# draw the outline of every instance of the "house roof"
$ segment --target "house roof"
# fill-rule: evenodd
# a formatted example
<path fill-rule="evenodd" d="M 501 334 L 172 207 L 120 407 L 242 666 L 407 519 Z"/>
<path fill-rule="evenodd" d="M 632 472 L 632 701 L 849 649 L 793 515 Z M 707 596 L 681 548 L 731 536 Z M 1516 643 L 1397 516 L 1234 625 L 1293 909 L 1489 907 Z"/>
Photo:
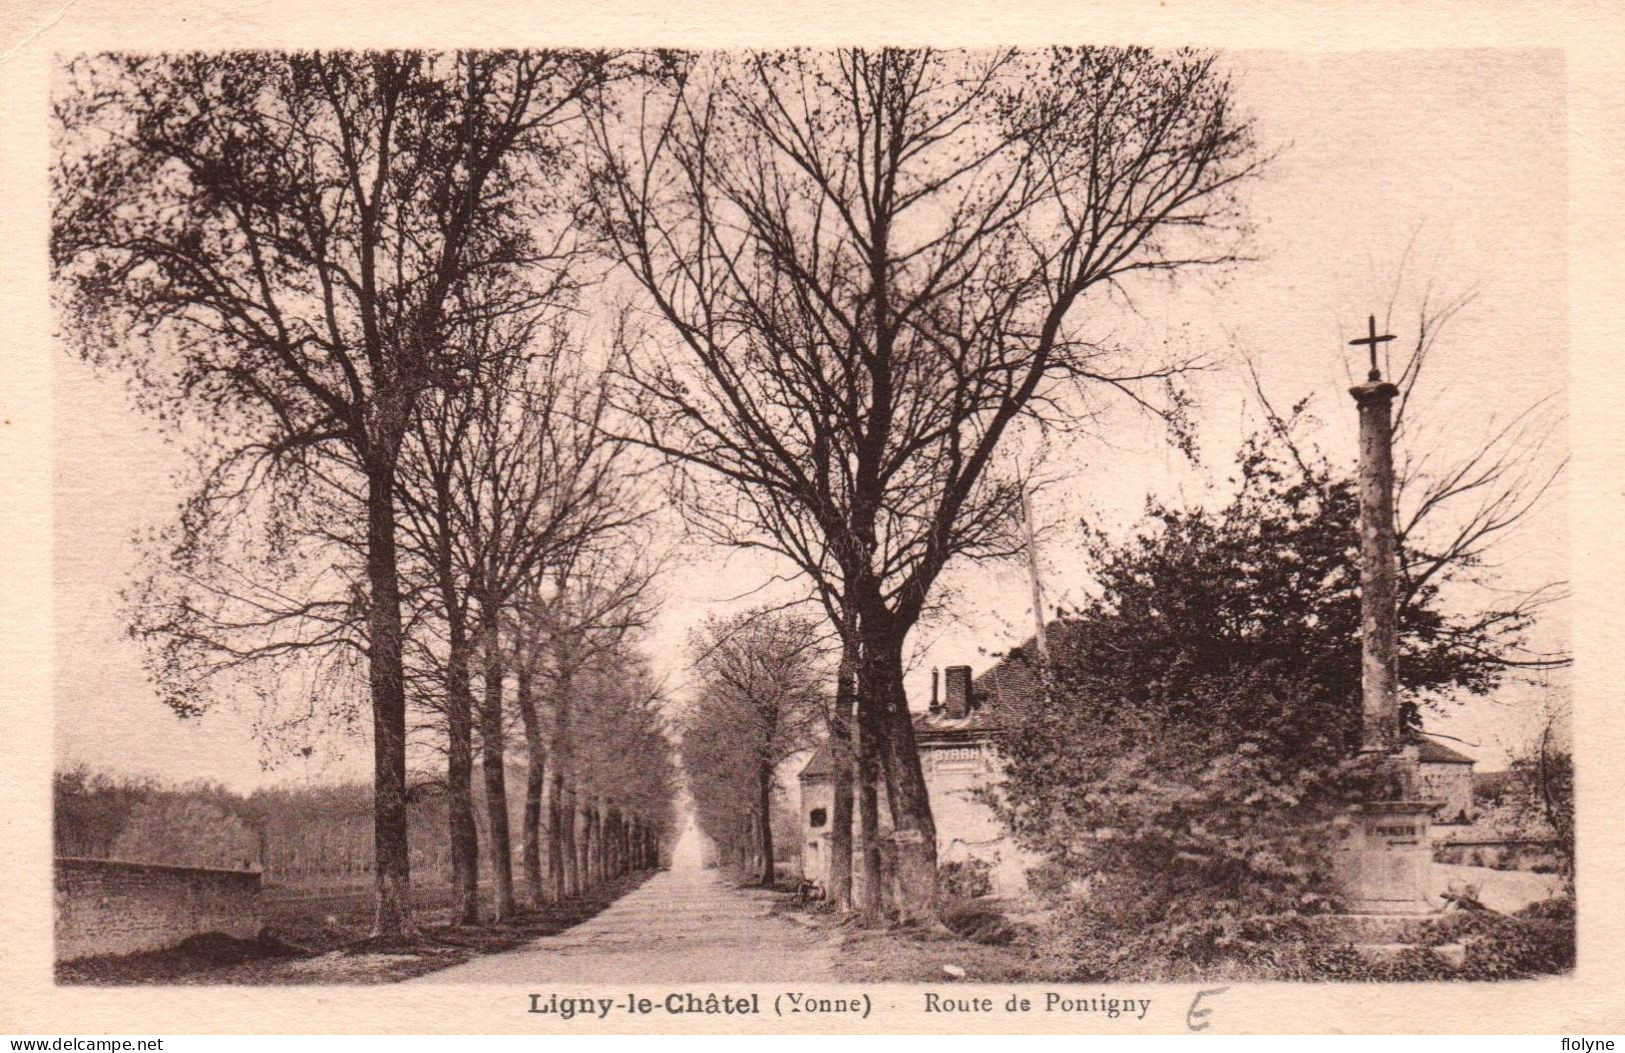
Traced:
<path fill-rule="evenodd" d="M 1423 763 L 1447 763 L 1472 765 L 1477 763 L 1474 759 L 1441 743 L 1435 739 L 1422 733 L 1414 733 L 1408 737 L 1409 743 L 1419 747 L 1418 760 Z"/>
<path fill-rule="evenodd" d="M 971 687 L 971 707 L 967 717 L 956 719 L 948 717 L 943 709 L 914 715 L 916 733 L 929 736 L 946 735 L 958 732 L 988 732 L 997 730 L 1007 724 L 1012 716 L 1041 697 L 1042 688 L 1034 636 L 1007 651 L 1005 655 L 973 679 Z M 1046 635 L 1052 650 L 1060 646 L 1076 624 L 1054 620 L 1046 626 Z"/>
<path fill-rule="evenodd" d="M 799 773 L 798 778 L 804 780 L 833 777 L 833 766 L 831 750 L 828 740 L 824 740 L 817 748 Z"/>
<path fill-rule="evenodd" d="M 914 713 L 912 718 L 917 738 L 929 741 L 995 731 L 1003 725 L 1008 715 L 1039 696 L 1040 684 L 1034 654 L 1034 638 L 1030 638 L 1019 647 L 1013 648 L 971 681 L 971 709 L 965 718 L 949 718 L 943 709 Z M 827 739 L 815 751 L 799 773 L 800 781 L 833 777 L 833 760 Z M 1057 622 L 1049 627 L 1051 641 L 1057 640 L 1062 624 Z"/>

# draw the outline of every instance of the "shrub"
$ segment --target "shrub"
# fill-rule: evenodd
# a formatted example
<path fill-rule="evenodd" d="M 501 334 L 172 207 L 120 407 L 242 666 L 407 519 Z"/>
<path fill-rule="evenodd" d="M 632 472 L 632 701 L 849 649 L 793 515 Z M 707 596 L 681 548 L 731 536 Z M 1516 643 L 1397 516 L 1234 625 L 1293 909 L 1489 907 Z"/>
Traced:
<path fill-rule="evenodd" d="M 971 858 L 966 860 L 950 862 L 939 866 L 937 881 L 939 892 L 960 899 L 972 899 L 990 894 L 992 890 L 991 865 L 985 860 Z"/>
<path fill-rule="evenodd" d="M 1020 932 L 1000 911 L 988 903 L 962 899 L 951 899 L 941 906 L 940 915 L 943 924 L 955 934 L 978 943 L 990 945 L 1004 945 L 1012 942 Z"/>

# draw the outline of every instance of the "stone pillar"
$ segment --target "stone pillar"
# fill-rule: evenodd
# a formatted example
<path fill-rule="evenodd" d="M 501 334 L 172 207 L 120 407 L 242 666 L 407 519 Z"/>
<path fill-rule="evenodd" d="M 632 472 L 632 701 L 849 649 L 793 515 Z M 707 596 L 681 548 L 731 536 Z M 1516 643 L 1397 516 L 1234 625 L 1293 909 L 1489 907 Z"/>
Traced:
<path fill-rule="evenodd" d="M 1399 390 L 1373 370 L 1369 382 L 1349 389 L 1360 410 L 1360 573 L 1362 612 L 1362 752 L 1384 756 L 1394 772 L 1398 799 L 1359 803 L 1340 821 L 1338 863 L 1340 880 L 1349 911 L 1362 914 L 1409 914 L 1430 912 L 1432 850 L 1428 828 L 1436 803 L 1415 800 L 1419 762 L 1416 745 L 1403 745 L 1398 714 L 1398 567 L 1393 504 L 1392 403 Z"/>
<path fill-rule="evenodd" d="M 1349 389 L 1359 408 L 1360 436 L 1359 498 L 1360 502 L 1360 572 L 1362 615 L 1362 751 L 1387 752 L 1399 745 L 1398 706 L 1397 546 L 1393 513 L 1392 401 L 1399 391 L 1392 383 L 1377 381 Z"/>

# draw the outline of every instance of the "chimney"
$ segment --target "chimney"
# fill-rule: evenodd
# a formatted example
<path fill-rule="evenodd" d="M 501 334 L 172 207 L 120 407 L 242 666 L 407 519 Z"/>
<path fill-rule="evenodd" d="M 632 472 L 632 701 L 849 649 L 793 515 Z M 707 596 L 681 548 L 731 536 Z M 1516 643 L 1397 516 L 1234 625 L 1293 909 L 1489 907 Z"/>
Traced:
<path fill-rule="evenodd" d="M 1378 337 L 1373 316 L 1368 337 L 1350 342 L 1371 348 L 1371 367 L 1367 382 L 1349 389 L 1358 406 L 1360 434 L 1359 493 L 1360 510 L 1360 571 L 1362 622 L 1362 751 L 1387 752 L 1398 745 L 1398 710 L 1397 551 L 1393 513 L 1392 404 L 1399 388 L 1381 379 L 1376 357 L 1378 345 L 1393 339 L 1392 335 Z"/>
<path fill-rule="evenodd" d="M 970 706 L 971 680 L 971 670 L 969 666 L 960 665 L 947 667 L 944 671 L 944 705 L 945 715 L 951 719 L 963 719 L 968 715 Z"/>
<path fill-rule="evenodd" d="M 929 712 L 935 714 L 940 710 L 941 706 L 939 695 L 939 671 L 937 667 L 933 667 L 931 673 L 931 690 Z"/>

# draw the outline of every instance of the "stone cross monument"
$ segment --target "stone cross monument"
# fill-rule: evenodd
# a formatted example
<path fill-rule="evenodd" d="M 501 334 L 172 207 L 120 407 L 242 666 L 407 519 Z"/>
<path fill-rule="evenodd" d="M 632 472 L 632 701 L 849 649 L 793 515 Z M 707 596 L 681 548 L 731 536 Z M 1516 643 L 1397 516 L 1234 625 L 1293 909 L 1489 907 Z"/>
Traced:
<path fill-rule="evenodd" d="M 1362 752 L 1387 757 L 1399 788 L 1398 799 L 1359 803 L 1345 819 L 1338 861 L 1341 880 L 1350 909 L 1356 913 L 1421 913 L 1433 909 L 1429 900 L 1433 854 L 1428 828 L 1437 803 L 1418 800 L 1418 747 L 1404 743 L 1399 721 L 1398 674 L 1397 546 L 1393 513 L 1392 404 L 1399 388 L 1383 380 L 1377 361 L 1377 348 L 1395 337 L 1378 334 L 1372 315 L 1367 336 L 1350 342 L 1370 349 L 1371 365 L 1366 382 L 1349 389 L 1360 411 L 1360 573 L 1362 612 Z"/>

